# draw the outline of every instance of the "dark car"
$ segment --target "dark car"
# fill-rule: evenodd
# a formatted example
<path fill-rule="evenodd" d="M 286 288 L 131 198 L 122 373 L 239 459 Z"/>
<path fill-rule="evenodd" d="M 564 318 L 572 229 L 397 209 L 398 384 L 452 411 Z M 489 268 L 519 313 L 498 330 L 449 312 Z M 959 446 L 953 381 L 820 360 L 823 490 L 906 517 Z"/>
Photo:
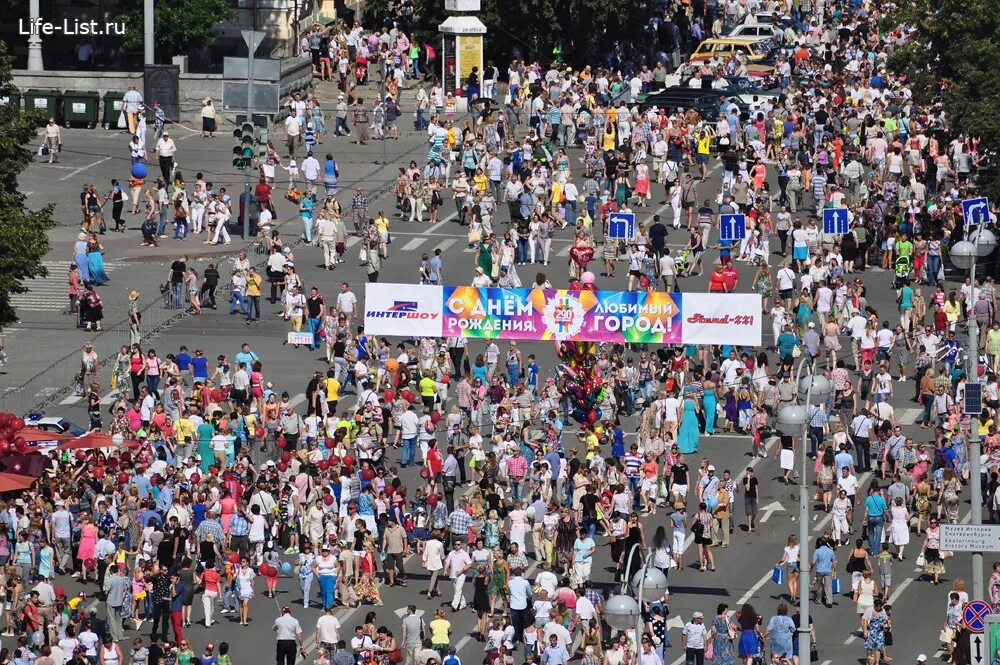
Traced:
<path fill-rule="evenodd" d="M 663 109 L 669 113 L 672 113 L 679 109 L 695 109 L 704 121 L 713 122 L 718 120 L 720 112 L 721 100 L 725 93 L 721 91 L 698 89 L 683 87 L 676 87 L 649 94 L 639 101 L 640 110 L 652 108 Z"/>

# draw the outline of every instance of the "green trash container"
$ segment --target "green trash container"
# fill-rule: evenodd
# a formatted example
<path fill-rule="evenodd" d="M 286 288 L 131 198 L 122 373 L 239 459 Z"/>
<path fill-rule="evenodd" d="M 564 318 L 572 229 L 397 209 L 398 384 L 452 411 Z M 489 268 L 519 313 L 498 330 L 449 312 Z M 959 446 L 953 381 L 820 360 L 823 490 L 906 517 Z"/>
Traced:
<path fill-rule="evenodd" d="M 49 117 L 55 117 L 58 124 L 62 122 L 62 96 L 59 90 L 39 89 L 30 89 L 23 95 L 25 112 L 29 113 L 38 112 L 39 116 L 38 122 L 40 126 L 46 124 Z"/>
<path fill-rule="evenodd" d="M 89 129 L 94 128 L 98 122 L 100 98 L 99 93 L 92 91 L 66 91 L 63 95 L 63 118 L 64 124 L 67 128 L 73 125 L 84 125 Z"/>
<path fill-rule="evenodd" d="M 101 122 L 104 129 L 116 129 L 119 121 L 120 115 L 123 109 L 123 99 L 124 93 L 117 91 L 109 91 L 104 94 L 103 101 L 103 113 Z"/>
<path fill-rule="evenodd" d="M 21 93 L 15 89 L 8 96 L 0 96 L 0 106 L 11 106 L 20 109 L 21 99 Z"/>

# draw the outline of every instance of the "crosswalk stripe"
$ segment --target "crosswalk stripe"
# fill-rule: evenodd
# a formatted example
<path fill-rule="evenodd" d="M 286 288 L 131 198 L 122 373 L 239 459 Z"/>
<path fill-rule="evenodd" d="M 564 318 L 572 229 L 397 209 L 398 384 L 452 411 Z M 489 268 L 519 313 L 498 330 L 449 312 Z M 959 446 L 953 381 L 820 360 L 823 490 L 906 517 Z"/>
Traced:
<path fill-rule="evenodd" d="M 352 247 L 360 241 L 360 237 L 358 236 L 352 236 L 347 240 L 346 245 L 348 247 Z"/>
<path fill-rule="evenodd" d="M 922 419 L 923 413 L 923 409 L 918 407 L 907 407 L 909 408 L 897 409 L 896 423 L 900 425 L 910 425 L 917 424 Z"/>
<path fill-rule="evenodd" d="M 424 242 L 425 238 L 420 237 L 411 239 L 408 243 L 403 246 L 401 251 L 412 251 L 418 247 Z"/>
<path fill-rule="evenodd" d="M 13 295 L 11 301 L 15 308 L 24 311 L 62 311 L 68 308 L 68 283 L 67 276 L 69 269 L 75 262 L 71 260 L 51 260 L 42 262 L 49 272 L 48 276 L 36 279 L 26 280 L 24 284 L 29 291 Z M 107 261 L 104 265 L 105 272 L 109 274 L 125 266 L 125 261 Z"/>
<path fill-rule="evenodd" d="M 563 247 L 555 254 L 558 256 L 568 256 L 569 254 L 570 249 L 570 245 L 567 245 Z"/>
<path fill-rule="evenodd" d="M 82 396 L 76 395 L 71 396 L 67 397 L 60 401 L 60 405 L 72 405 L 77 403 L 83 399 Z"/>
<path fill-rule="evenodd" d="M 305 393 L 298 393 L 290 399 L 290 404 L 294 407 L 301 403 L 305 401 L 306 397 Z"/>
<path fill-rule="evenodd" d="M 442 252 L 453 245 L 458 241 L 454 238 L 450 238 L 442 241 L 434 250 L 441 250 Z"/>
<path fill-rule="evenodd" d="M 112 391 L 106 395 L 100 400 L 100 404 L 104 406 L 110 405 L 117 399 L 118 395 L 118 391 Z"/>

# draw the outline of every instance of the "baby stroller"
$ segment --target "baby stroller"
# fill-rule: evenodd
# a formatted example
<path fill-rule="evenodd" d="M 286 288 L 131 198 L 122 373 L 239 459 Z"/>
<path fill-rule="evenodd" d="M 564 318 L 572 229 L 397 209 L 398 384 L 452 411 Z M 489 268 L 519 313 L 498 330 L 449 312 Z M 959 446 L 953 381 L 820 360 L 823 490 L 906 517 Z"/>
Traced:
<path fill-rule="evenodd" d="M 912 262 L 910 256 L 899 256 L 894 263 L 894 288 L 900 288 L 909 280 L 912 267 Z"/>
<path fill-rule="evenodd" d="M 689 269 L 689 259 L 691 250 L 686 248 L 674 258 L 676 269 L 676 274 L 679 275 L 685 272 Z"/>

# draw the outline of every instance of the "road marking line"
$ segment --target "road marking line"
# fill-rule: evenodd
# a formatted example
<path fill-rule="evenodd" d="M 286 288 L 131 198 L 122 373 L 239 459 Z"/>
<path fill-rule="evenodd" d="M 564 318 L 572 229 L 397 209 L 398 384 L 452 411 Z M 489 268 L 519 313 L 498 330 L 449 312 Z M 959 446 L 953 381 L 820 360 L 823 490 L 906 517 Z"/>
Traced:
<path fill-rule="evenodd" d="M 418 247 L 424 242 L 424 238 L 420 237 L 417 237 L 412 239 L 402 247 L 401 251 L 412 251 Z"/>
<path fill-rule="evenodd" d="M 82 167 L 73 170 L 65 176 L 59 179 L 60 181 L 64 181 L 72 177 L 85 170 L 90 169 L 103 163 L 110 160 L 112 158 L 109 156 L 101 159 L 97 161 Z"/>
<path fill-rule="evenodd" d="M 440 220 L 435 224 L 434 224 L 421 233 L 421 235 L 431 235 L 434 231 L 455 220 L 458 216 L 458 212 L 453 212 L 446 217 Z"/>
<path fill-rule="evenodd" d="M 756 594 L 759 589 L 772 579 L 772 572 L 768 571 L 750 588 L 746 592 L 737 603 L 738 607 L 744 604 L 752 597 Z"/>
<path fill-rule="evenodd" d="M 440 250 L 443 252 L 448 248 L 455 244 L 458 240 L 451 238 L 442 241 L 434 250 Z"/>
<path fill-rule="evenodd" d="M 900 583 L 896 590 L 891 593 L 889 600 L 889 604 L 895 605 L 896 602 L 902 593 L 916 578 L 908 577 Z"/>
<path fill-rule="evenodd" d="M 306 400 L 306 396 L 305 393 L 299 393 L 290 399 L 290 404 L 294 407 L 300 404 Z"/>
<path fill-rule="evenodd" d="M 346 247 L 350 248 L 359 242 L 360 242 L 360 237 L 358 236 L 351 236 L 346 242 Z"/>
<path fill-rule="evenodd" d="M 68 397 L 67 397 L 60 401 L 60 405 L 72 405 L 77 403 L 81 401 L 84 397 L 77 395 L 73 395 Z"/>

